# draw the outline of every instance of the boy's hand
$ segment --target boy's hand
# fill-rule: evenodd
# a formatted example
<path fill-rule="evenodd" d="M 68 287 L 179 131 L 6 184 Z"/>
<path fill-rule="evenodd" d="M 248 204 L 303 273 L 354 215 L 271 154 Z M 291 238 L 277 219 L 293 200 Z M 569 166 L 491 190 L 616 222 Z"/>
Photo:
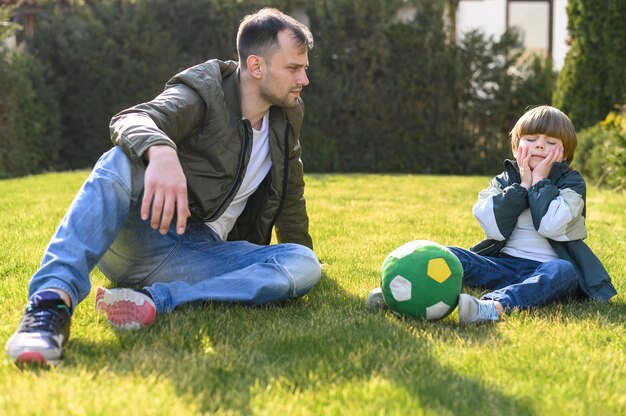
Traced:
<path fill-rule="evenodd" d="M 547 157 L 537 164 L 532 172 L 532 185 L 536 184 L 541 180 L 548 177 L 552 167 L 554 163 L 562 161 L 563 157 L 563 146 L 559 144 L 549 150 Z"/>
<path fill-rule="evenodd" d="M 520 173 L 521 180 L 520 185 L 528 190 L 531 187 L 533 179 L 533 172 L 529 165 L 531 155 L 526 146 L 520 146 L 517 150 L 516 155 L 516 159 Z"/>

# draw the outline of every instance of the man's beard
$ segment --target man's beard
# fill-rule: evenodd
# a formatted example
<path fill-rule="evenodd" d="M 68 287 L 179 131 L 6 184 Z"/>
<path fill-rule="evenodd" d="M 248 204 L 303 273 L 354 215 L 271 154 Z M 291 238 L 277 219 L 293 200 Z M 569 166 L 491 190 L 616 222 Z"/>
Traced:
<path fill-rule="evenodd" d="M 290 92 L 285 96 L 281 97 L 270 93 L 264 92 L 261 93 L 261 98 L 272 105 L 274 105 L 286 108 L 292 108 L 296 107 L 298 101 L 296 97 L 292 97 Z"/>
<path fill-rule="evenodd" d="M 302 89 L 292 88 L 284 95 L 278 96 L 280 95 L 275 94 L 272 88 L 275 84 L 272 79 L 269 79 L 266 85 L 261 89 L 260 94 L 261 98 L 272 105 L 274 105 L 286 108 L 292 108 L 296 107 L 298 101 L 297 97 L 293 97 L 290 93 L 295 90 L 301 91 Z"/>

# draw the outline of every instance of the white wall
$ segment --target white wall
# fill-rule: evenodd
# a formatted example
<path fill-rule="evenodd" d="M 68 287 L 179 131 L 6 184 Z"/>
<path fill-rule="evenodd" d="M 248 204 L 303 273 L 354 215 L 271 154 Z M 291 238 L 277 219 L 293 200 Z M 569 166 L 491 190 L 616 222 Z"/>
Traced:
<path fill-rule="evenodd" d="M 457 12 L 457 39 L 461 39 L 466 32 L 475 29 L 479 29 L 488 36 L 499 37 L 506 29 L 506 0 L 460 0 Z M 566 43 L 567 32 L 566 28 L 567 24 L 567 19 L 566 10 L 567 0 L 554 0 L 553 19 L 552 50 L 552 56 L 555 69 L 561 69 L 567 51 L 569 47 Z"/>
<path fill-rule="evenodd" d="M 566 43 L 567 35 L 567 14 L 566 12 L 567 0 L 554 0 L 553 38 L 553 49 L 552 53 L 555 66 L 556 69 L 560 69 L 562 66 L 569 47 Z"/>

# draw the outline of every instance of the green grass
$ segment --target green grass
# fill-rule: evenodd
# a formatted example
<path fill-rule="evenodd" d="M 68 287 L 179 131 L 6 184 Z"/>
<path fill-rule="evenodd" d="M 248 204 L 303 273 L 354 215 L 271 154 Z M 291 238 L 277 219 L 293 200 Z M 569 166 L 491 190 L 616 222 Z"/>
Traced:
<path fill-rule="evenodd" d="M 379 415 L 469 415 L 473 414 L 558 415 L 626 415 L 626 196 L 590 187 L 588 198 L 588 243 L 605 264 L 619 293 L 608 305 L 591 302 L 552 305 L 533 312 L 516 312 L 497 325 L 459 327 L 455 313 L 438 323 L 401 320 L 388 313 L 366 313 L 363 303 L 369 291 L 378 284 L 380 266 L 386 254 L 408 240 L 423 239 L 467 247 L 483 237 L 470 208 L 489 178 L 394 175 L 308 175 L 306 193 L 316 251 L 324 265 L 323 281 L 306 297 L 279 305 L 255 308 L 217 304 L 191 304 L 158 319 L 153 326 L 140 332 L 116 333 L 94 311 L 93 295 L 77 308 L 63 365 L 48 371 L 20 371 L 2 353 L 0 361 L 0 414 L 134 414 Z M 2 346 L 17 326 L 25 302 L 27 281 L 38 265 L 44 248 L 87 172 L 72 172 L 0 181 L 0 342 Z M 92 273 L 93 286 L 108 283 L 98 270 Z"/>

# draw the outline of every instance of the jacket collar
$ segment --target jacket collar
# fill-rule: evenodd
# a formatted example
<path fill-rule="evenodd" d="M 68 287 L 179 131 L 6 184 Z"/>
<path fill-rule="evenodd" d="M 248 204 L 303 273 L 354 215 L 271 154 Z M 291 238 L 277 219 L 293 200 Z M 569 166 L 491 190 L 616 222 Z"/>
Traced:
<path fill-rule="evenodd" d="M 238 66 L 235 71 L 229 74 L 225 74 L 222 82 L 225 102 L 228 109 L 231 113 L 236 114 L 240 118 L 242 118 L 242 113 L 240 95 L 240 84 L 239 80 L 240 74 L 240 70 Z"/>
<path fill-rule="evenodd" d="M 571 171 L 571 167 L 565 162 L 555 162 L 552 167 L 549 176 L 548 174 L 548 179 L 552 181 L 553 183 L 557 183 L 564 175 Z M 519 168 L 516 161 L 507 159 L 503 162 L 504 168 L 508 175 L 511 183 L 521 183 L 521 178 L 519 172 Z"/>

